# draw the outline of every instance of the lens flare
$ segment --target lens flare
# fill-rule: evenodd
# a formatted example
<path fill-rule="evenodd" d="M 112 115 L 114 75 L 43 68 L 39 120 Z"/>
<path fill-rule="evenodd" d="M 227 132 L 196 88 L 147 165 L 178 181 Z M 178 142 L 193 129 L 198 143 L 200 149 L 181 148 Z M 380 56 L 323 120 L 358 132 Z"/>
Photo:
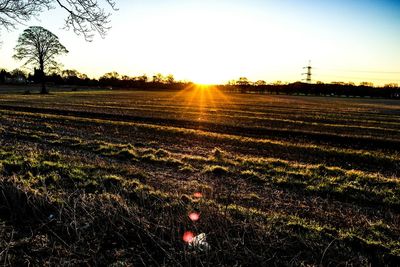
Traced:
<path fill-rule="evenodd" d="M 193 212 L 189 214 L 189 218 L 194 222 L 198 221 L 200 218 L 200 214 L 196 212 Z"/>
<path fill-rule="evenodd" d="M 183 236 L 183 241 L 187 243 L 191 243 L 193 241 L 194 237 L 195 236 L 193 232 L 187 231 L 186 231 Z"/>
<path fill-rule="evenodd" d="M 196 198 L 202 198 L 203 196 L 201 192 L 196 192 L 192 195 Z"/>

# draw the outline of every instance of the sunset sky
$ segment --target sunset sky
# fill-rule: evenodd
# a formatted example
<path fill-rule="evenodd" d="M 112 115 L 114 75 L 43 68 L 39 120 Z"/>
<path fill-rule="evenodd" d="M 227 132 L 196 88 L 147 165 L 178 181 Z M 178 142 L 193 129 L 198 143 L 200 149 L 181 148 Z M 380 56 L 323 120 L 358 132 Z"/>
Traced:
<path fill-rule="evenodd" d="M 93 77 L 97 78 L 106 72 L 113 71 L 132 76 L 140 75 L 145 73 L 151 77 L 154 73 L 174 74 L 177 79 L 185 79 L 200 83 L 222 83 L 244 76 L 255 81 L 260 79 L 270 82 L 278 80 L 292 82 L 302 79 L 301 73 L 310 59 L 314 70 L 313 80 L 326 82 L 339 81 L 352 82 L 370 81 L 378 85 L 393 82 L 400 83 L 400 1 L 338 0 L 205 0 L 117 0 L 118 11 L 112 15 L 111 29 L 105 39 L 98 37 L 90 43 L 72 33 L 61 29 L 66 15 L 61 9 L 44 12 L 39 19 L 10 32 L 1 30 L 0 66 L 9 70 L 22 66 L 22 62 L 12 60 L 13 49 L 19 35 L 27 26 L 40 25 L 55 33 L 71 53 L 59 59 L 65 68 L 76 69 Z"/>

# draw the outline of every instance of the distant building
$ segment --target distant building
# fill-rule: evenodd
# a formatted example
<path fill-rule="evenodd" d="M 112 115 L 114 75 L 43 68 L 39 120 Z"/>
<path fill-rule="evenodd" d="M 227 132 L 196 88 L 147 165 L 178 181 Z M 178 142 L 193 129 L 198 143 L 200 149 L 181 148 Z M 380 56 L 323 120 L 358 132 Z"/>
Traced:
<path fill-rule="evenodd" d="M 5 77 L 5 83 L 10 84 L 25 84 L 27 81 L 25 77 L 20 76 L 18 77 L 13 77 L 11 78 Z"/>

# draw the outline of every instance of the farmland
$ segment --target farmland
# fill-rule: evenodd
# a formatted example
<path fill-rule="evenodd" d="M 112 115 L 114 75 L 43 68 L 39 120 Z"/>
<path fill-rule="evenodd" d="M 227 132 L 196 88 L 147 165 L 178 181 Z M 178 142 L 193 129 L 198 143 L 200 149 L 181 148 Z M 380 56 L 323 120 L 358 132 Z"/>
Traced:
<path fill-rule="evenodd" d="M 395 100 L 356 98 L 334 98 L 247 94 L 225 94 L 215 89 L 200 86 L 177 92 L 136 91 L 60 92 L 48 95 L 1 94 L 0 100 L 0 262 L 6 266 L 19 265 L 101 265 L 124 266 L 135 265 L 192 266 L 351 265 L 397 265 L 400 261 L 400 102 Z M 210 249 L 199 249 L 181 240 L 187 231 L 197 234 L 205 233 Z M 191 220 L 188 214 L 199 214 L 199 219 Z"/>

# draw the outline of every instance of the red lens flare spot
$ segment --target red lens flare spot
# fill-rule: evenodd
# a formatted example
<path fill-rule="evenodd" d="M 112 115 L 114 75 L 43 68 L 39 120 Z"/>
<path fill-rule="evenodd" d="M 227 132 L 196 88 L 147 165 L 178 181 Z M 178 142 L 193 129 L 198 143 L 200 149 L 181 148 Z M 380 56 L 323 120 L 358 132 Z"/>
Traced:
<path fill-rule="evenodd" d="M 201 192 L 196 192 L 192 195 L 197 198 L 202 198 L 203 196 Z"/>
<path fill-rule="evenodd" d="M 186 231 L 183 236 L 183 241 L 187 243 L 191 243 L 193 241 L 194 237 L 194 233 L 189 231 Z"/>
<path fill-rule="evenodd" d="M 189 214 L 189 218 L 194 222 L 198 221 L 200 218 L 200 214 L 196 212 L 193 212 Z"/>

